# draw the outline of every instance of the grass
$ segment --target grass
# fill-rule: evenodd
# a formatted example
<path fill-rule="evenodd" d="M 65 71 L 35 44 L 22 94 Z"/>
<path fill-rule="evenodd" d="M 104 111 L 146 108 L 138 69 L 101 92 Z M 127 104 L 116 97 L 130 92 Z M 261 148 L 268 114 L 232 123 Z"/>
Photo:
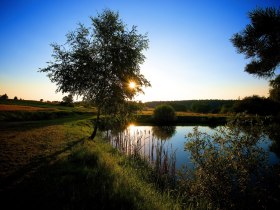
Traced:
<path fill-rule="evenodd" d="M 0 112 L 1 110 L 1 106 L 10 105 L 10 110 L 15 110 L 16 107 L 21 107 L 20 111 L 26 111 L 31 108 L 35 109 L 48 110 L 48 109 L 53 110 L 75 111 L 89 112 L 93 112 L 96 111 L 92 108 L 89 108 L 80 106 L 72 107 L 67 106 L 63 106 L 58 103 L 44 102 L 28 100 L 15 100 L 9 99 L 7 100 L 0 100 Z M 14 109 L 11 108 L 14 107 Z"/>
<path fill-rule="evenodd" d="M 13 126 L 1 127 L 0 132 L 0 200 L 0 208 L 17 209 L 27 208 L 28 209 L 179 209 L 178 203 L 165 193 L 160 192 L 155 186 L 148 176 L 149 172 L 149 167 L 142 167 L 140 163 L 136 163 L 121 154 L 114 149 L 99 136 L 94 142 L 86 140 L 91 131 L 92 126 L 89 119 L 74 119 L 65 121 L 57 121 L 53 120 L 41 122 L 41 126 L 31 123 L 22 123 L 17 126 Z"/>
<path fill-rule="evenodd" d="M 38 107 L 43 108 L 60 109 L 68 109 L 68 107 L 59 106 L 58 104 L 49 103 L 37 101 L 27 100 L 15 100 L 10 99 L 6 100 L 0 100 L 0 104 L 5 105 L 21 106 Z"/>
<path fill-rule="evenodd" d="M 42 110 L 53 111 L 58 109 L 52 108 L 46 108 L 38 107 L 30 106 L 14 105 L 0 104 L 0 110 L 3 111 L 20 111 L 18 110 L 23 111 L 37 111 Z"/>
<path fill-rule="evenodd" d="M 61 106 L 61 105 L 42 102 L 37 101 L 19 100 L 0 100 L 0 122 L 29 121 L 53 120 L 60 118 L 72 117 L 77 117 L 77 115 L 93 116 L 96 113 L 94 108 L 77 107 L 73 107 Z"/>

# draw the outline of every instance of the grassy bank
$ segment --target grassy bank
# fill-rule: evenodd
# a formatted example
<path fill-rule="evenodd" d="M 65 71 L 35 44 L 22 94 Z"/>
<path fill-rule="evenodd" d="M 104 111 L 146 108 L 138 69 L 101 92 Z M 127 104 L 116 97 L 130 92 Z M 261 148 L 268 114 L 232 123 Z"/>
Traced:
<path fill-rule="evenodd" d="M 24 124 L 20 127 L 12 127 L 0 129 L 1 136 L 0 147 L 1 151 L 0 158 L 0 188 L 1 208 L 4 206 L 9 209 L 20 209 L 24 208 L 31 209 L 177 209 L 176 202 L 165 194 L 158 191 L 149 177 L 149 168 L 145 166 L 141 162 L 137 163 L 135 160 L 131 160 L 120 154 L 108 144 L 99 136 L 94 142 L 86 140 L 90 133 L 92 125 L 89 120 L 74 120 L 67 123 L 53 124 L 40 127 Z"/>

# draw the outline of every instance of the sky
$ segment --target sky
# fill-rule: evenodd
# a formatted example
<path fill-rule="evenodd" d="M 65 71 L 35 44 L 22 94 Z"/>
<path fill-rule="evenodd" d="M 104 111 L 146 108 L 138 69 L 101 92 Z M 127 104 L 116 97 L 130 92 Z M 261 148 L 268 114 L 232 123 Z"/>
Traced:
<path fill-rule="evenodd" d="M 65 44 L 66 40 L 65 34 L 76 29 L 80 23 L 90 26 L 90 16 L 94 17 L 105 9 L 117 11 L 129 30 L 134 24 L 140 33 L 149 35 L 149 49 L 144 52 L 146 58 L 145 62 L 141 67 L 141 72 L 151 83 L 152 87 L 145 89 L 145 95 L 139 95 L 134 99 L 144 101 L 207 99 L 237 99 L 253 95 L 268 96 L 269 89 L 268 80 L 258 78 L 243 71 L 245 66 L 249 62 L 244 55 L 237 53 L 230 40 L 233 34 L 242 31 L 249 22 L 248 12 L 257 8 L 264 8 L 268 6 L 280 6 L 280 0 L 132 0 L 0 0 L 0 95 L 7 93 L 10 99 L 16 97 L 28 100 L 62 101 L 63 94 L 56 92 L 56 85 L 50 81 L 46 74 L 37 71 L 41 68 L 47 67 L 47 62 L 52 60 L 52 52 L 51 43 Z"/>

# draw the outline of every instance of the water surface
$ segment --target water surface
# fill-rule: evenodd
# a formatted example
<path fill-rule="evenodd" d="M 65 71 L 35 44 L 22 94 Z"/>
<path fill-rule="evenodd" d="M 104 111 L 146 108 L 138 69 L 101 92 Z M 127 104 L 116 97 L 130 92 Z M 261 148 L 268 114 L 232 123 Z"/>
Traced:
<path fill-rule="evenodd" d="M 155 162 L 158 154 L 160 154 L 161 160 L 167 155 L 172 158 L 176 158 L 176 169 L 181 168 L 184 164 L 191 168 L 192 164 L 189 152 L 185 150 L 185 143 L 189 140 L 186 137 L 188 133 L 193 132 L 194 126 L 161 126 L 163 127 L 155 126 L 138 126 L 130 125 L 124 132 L 114 135 L 118 138 L 112 138 L 111 141 L 112 145 L 119 148 L 123 152 L 130 155 L 137 152 L 146 158 L 149 162 Z M 269 153 L 269 164 L 275 164 L 279 162 L 279 159 L 275 153 L 270 151 L 270 146 L 273 142 L 266 136 L 257 144 Z M 198 126 L 199 131 L 212 135 L 216 130 L 207 126 Z"/>

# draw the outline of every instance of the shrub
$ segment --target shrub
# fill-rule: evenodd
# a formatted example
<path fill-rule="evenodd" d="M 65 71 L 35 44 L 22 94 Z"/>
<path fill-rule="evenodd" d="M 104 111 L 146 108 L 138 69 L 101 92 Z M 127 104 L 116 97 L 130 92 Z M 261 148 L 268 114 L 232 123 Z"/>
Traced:
<path fill-rule="evenodd" d="M 212 205 L 212 207 L 222 209 L 259 209 L 260 206 L 265 209 L 270 209 L 274 202 L 278 203 L 278 192 L 276 180 L 274 186 L 267 183 L 273 183 L 271 177 L 279 177 L 269 166 L 268 155 L 260 146 L 264 139 L 263 132 L 264 126 L 262 122 L 257 119 L 246 119 L 238 117 L 224 127 L 218 128 L 215 133 L 211 135 L 206 133 L 200 132 L 196 126 L 193 131 L 187 135 L 187 140 L 185 144 L 185 150 L 190 153 L 193 166 L 185 169 L 187 171 L 181 171 L 179 175 L 179 188 L 187 200 L 192 200 L 193 202 L 206 201 Z"/>
<path fill-rule="evenodd" d="M 176 120 L 176 115 L 175 111 L 172 106 L 163 104 L 156 107 L 153 114 L 154 121 L 159 124 L 171 124 L 175 122 Z"/>

